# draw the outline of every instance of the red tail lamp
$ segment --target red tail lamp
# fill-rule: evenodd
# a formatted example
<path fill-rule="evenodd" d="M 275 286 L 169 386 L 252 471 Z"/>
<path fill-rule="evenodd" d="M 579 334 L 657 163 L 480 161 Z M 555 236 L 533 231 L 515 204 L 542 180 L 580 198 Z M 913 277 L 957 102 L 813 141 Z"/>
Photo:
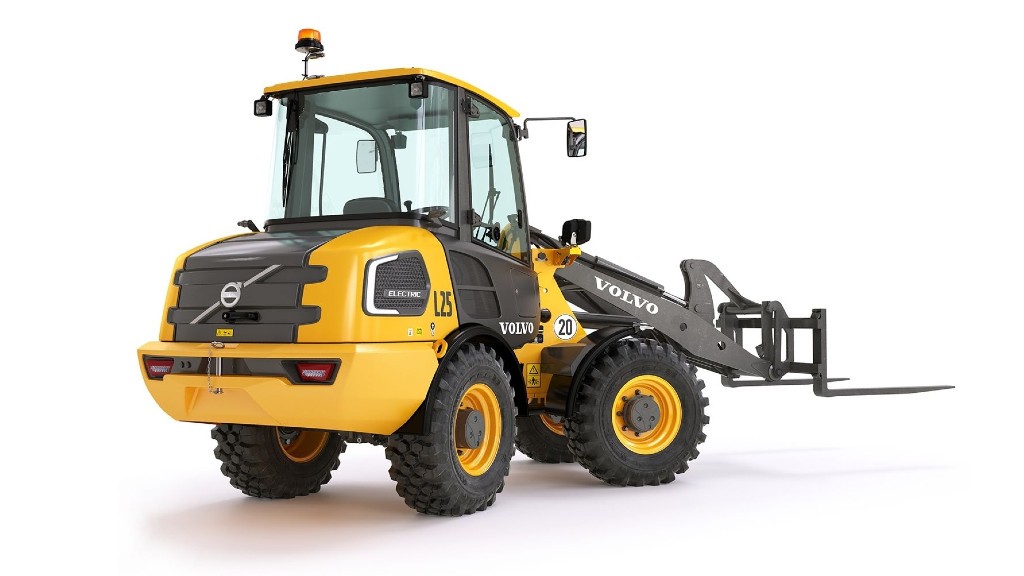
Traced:
<path fill-rule="evenodd" d="M 144 364 L 148 375 L 150 379 L 162 379 L 165 375 L 170 374 L 174 361 L 172 358 L 166 358 L 144 357 Z"/>
<path fill-rule="evenodd" d="M 296 366 L 300 379 L 304 382 L 325 383 L 330 382 L 333 376 L 336 365 L 332 363 L 316 362 L 297 362 Z"/>

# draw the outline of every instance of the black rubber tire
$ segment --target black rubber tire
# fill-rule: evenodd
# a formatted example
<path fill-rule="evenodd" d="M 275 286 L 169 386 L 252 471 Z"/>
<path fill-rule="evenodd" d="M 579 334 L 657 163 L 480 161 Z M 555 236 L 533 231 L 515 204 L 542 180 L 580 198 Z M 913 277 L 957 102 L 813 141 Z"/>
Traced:
<path fill-rule="evenodd" d="M 564 435 L 555 433 L 546 426 L 539 415 L 517 417 L 516 424 L 517 428 L 515 446 L 522 453 L 533 460 L 542 463 L 565 463 L 574 461 L 574 457 L 568 447 L 568 438 Z"/>
<path fill-rule="evenodd" d="M 331 472 L 339 467 L 339 455 L 345 451 L 346 445 L 338 433 L 330 433 L 324 447 L 308 462 L 299 463 L 292 460 L 285 454 L 278 440 L 278 428 L 271 426 L 263 426 L 232 424 L 219 424 L 212 429 L 211 437 L 218 442 L 213 454 L 222 462 L 221 472 L 230 479 L 231 485 L 249 496 L 274 499 L 291 498 L 318 492 L 321 486 L 331 480 Z"/>
<path fill-rule="evenodd" d="M 459 516 L 483 510 L 492 505 L 503 486 L 514 451 L 515 413 L 510 375 L 493 349 L 481 344 L 466 344 L 455 352 L 455 356 L 443 367 L 430 407 L 430 430 L 424 435 L 395 434 L 390 437 L 385 452 L 391 463 L 390 476 L 396 483 L 396 491 L 410 507 L 424 514 L 447 516 Z M 496 395 L 501 415 L 501 432 L 495 457 L 488 469 L 478 476 L 469 475 L 459 462 L 454 439 L 454 424 L 460 400 L 468 389 L 475 383 L 485 384 Z"/>
<path fill-rule="evenodd" d="M 702 427 L 710 421 L 704 412 L 709 400 L 703 396 L 704 383 L 696 377 L 696 369 L 673 349 L 653 339 L 627 339 L 613 345 L 594 362 L 582 381 L 573 415 L 565 423 L 569 447 L 578 462 L 594 476 L 611 485 L 622 486 L 658 485 L 671 482 L 688 468 L 688 462 L 699 456 L 697 446 L 707 438 Z M 626 447 L 617 437 L 610 416 L 616 394 L 631 378 L 647 374 L 659 376 L 671 385 L 679 397 L 683 412 L 681 426 L 676 436 L 666 448 L 654 454 L 639 454 Z"/>

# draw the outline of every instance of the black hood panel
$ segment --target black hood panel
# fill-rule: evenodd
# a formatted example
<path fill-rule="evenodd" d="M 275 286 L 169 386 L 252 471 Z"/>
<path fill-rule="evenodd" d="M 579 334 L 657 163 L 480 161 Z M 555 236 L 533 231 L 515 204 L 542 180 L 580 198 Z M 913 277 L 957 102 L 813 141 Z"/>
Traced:
<path fill-rule="evenodd" d="M 299 325 L 316 323 L 320 317 L 320 307 L 300 305 L 305 284 L 326 280 L 327 272 L 325 267 L 308 265 L 309 256 L 317 248 L 347 231 L 345 230 L 259 233 L 232 238 L 198 251 L 187 258 L 183 269 L 177 272 L 174 283 L 180 287 L 177 305 L 169 309 L 167 318 L 175 327 L 175 342 L 261 342 L 270 343 L 295 342 Z M 241 283 L 237 303 L 229 309 L 221 301 L 221 292 L 228 283 Z M 234 316 L 226 319 L 224 315 L 229 312 Z M 258 319 L 249 319 L 246 315 L 255 315 Z"/>
<path fill-rule="evenodd" d="M 299 231 L 293 232 L 259 233 L 232 238 L 208 247 L 193 254 L 186 259 L 185 271 L 238 268 L 264 268 L 276 264 L 286 267 L 300 267 L 305 265 L 311 252 L 323 244 L 342 234 L 346 230 L 331 230 L 327 231 Z"/>

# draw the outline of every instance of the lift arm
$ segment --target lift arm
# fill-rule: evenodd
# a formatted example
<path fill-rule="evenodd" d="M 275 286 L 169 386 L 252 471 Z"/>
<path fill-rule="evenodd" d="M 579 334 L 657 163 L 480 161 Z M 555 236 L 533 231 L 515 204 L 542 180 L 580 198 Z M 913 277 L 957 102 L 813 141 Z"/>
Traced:
<path fill-rule="evenodd" d="M 555 276 L 568 301 L 585 310 L 576 317 L 587 328 L 629 324 L 649 326 L 676 344 L 694 365 L 722 375 L 722 384 L 728 387 L 810 384 L 818 397 L 915 393 L 951 388 L 947 386 L 839 389 L 829 388 L 828 383 L 849 379 L 827 377 L 827 336 L 826 313 L 825 309 L 814 309 L 808 318 L 791 318 L 780 302 L 764 301 L 759 304 L 743 296 L 714 264 L 703 260 L 684 260 L 681 265 L 686 291 L 684 299 L 665 292 L 661 285 L 601 258 L 584 253 L 571 265 L 558 271 Z M 812 358 L 810 362 L 796 362 L 794 352 L 794 330 L 810 330 L 812 334 Z M 761 343 L 755 347 L 756 355 L 743 348 L 743 332 L 746 328 L 761 331 Z M 533 241 L 544 248 L 562 248 L 562 243 L 533 228 Z M 716 327 L 716 314 L 709 283 L 714 283 L 730 300 L 718 306 Z M 807 375 L 809 378 L 784 378 L 790 373 Z"/>

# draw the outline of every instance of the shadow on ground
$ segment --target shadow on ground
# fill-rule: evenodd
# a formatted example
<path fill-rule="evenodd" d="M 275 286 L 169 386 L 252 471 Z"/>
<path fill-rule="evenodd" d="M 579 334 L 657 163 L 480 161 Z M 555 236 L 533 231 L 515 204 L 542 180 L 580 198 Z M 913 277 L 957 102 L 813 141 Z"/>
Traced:
<path fill-rule="evenodd" d="M 209 552 L 219 549 L 232 553 L 291 554 L 323 550 L 344 551 L 397 536 L 404 539 L 425 536 L 422 532 L 440 529 L 454 533 L 471 532 L 493 522 L 495 515 L 508 515 L 509 522 L 516 523 L 531 510 L 613 503 L 625 505 L 638 499 L 663 501 L 665 505 L 718 506 L 712 502 L 697 502 L 734 489 L 738 491 L 784 481 L 798 489 L 805 478 L 819 484 L 822 478 L 859 476 L 936 470 L 936 466 L 921 466 L 911 462 L 903 466 L 880 466 L 876 463 L 848 461 L 841 450 L 826 448 L 808 448 L 799 450 L 730 453 L 702 456 L 689 472 L 671 484 L 657 488 L 618 488 L 607 486 L 576 464 L 545 465 L 519 458 L 514 460 L 505 488 L 494 509 L 461 518 L 437 518 L 416 513 L 405 505 L 390 480 L 337 477 L 318 494 L 289 500 L 262 500 L 239 495 L 149 517 L 146 525 L 151 537 L 169 544 Z"/>

